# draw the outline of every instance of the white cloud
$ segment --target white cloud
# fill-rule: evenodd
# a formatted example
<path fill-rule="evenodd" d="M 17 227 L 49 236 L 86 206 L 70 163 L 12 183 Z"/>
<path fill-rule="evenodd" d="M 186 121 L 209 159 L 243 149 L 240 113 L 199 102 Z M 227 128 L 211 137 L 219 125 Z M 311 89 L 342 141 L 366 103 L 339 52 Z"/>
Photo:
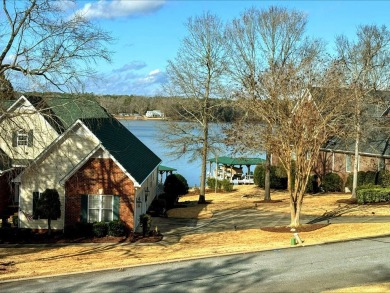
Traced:
<path fill-rule="evenodd" d="M 165 75 L 160 69 L 156 69 L 152 71 L 146 76 L 137 80 L 137 83 L 141 85 L 148 85 L 157 83 L 161 83 L 165 81 L 166 79 Z"/>
<path fill-rule="evenodd" d="M 135 69 L 130 70 L 117 70 L 112 71 L 110 74 L 101 74 L 97 79 L 88 82 L 86 88 L 87 92 L 93 92 L 97 94 L 122 94 L 129 95 L 133 94 L 140 95 L 149 95 L 151 96 L 157 94 L 161 90 L 161 86 L 166 80 L 166 74 L 159 69 L 153 70 L 146 74 L 141 73 Z M 126 65 L 121 68 L 124 68 L 128 65 Z"/>
<path fill-rule="evenodd" d="M 111 19 L 121 17 L 128 17 L 141 15 L 153 12 L 159 9 L 165 4 L 166 0 L 110 0 L 112 1 L 104 0 L 100 0 L 96 2 L 90 2 L 84 5 L 84 7 L 77 12 L 81 14 L 87 18 L 91 19 L 94 18 L 100 18 Z"/>

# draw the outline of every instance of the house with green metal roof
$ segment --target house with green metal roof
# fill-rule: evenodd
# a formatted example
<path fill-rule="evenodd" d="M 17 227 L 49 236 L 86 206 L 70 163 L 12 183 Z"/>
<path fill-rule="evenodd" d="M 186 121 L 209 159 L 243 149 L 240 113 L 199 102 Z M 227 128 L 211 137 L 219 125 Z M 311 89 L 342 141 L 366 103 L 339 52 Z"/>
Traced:
<path fill-rule="evenodd" d="M 158 167 L 161 160 L 119 122 L 113 118 L 87 118 L 78 120 L 62 134 L 48 147 L 13 181 L 20 186 L 20 200 L 19 227 L 35 229 L 46 229 L 46 219 L 41 219 L 36 212 L 36 202 L 39 198 L 40 194 L 48 188 L 57 190 L 60 194 L 61 208 L 61 217 L 52 222 L 52 228 L 57 229 L 65 229 L 77 226 L 81 222 L 107 222 L 115 220 L 122 220 L 129 229 L 135 229 L 139 223 L 139 216 L 145 212 L 157 194 L 158 176 Z"/>
<path fill-rule="evenodd" d="M 44 97 L 30 96 L 22 96 L 9 106 L 0 118 L 3 135 L 0 141 L 1 168 L 0 173 L 0 217 L 10 216 L 7 206 L 13 208 L 13 212 L 19 212 L 20 227 L 39 229 L 43 229 L 45 220 L 35 217 L 36 202 L 42 192 L 47 188 L 58 189 L 61 196 L 62 217 L 52 222 L 55 229 L 63 229 L 78 222 L 123 219 L 130 230 L 138 225 L 138 214 L 146 212 L 157 191 L 159 158 L 93 99 L 49 96 Z M 110 204 L 111 213 L 97 204 L 99 200 Z M 83 211 L 71 211 L 81 206 Z"/>

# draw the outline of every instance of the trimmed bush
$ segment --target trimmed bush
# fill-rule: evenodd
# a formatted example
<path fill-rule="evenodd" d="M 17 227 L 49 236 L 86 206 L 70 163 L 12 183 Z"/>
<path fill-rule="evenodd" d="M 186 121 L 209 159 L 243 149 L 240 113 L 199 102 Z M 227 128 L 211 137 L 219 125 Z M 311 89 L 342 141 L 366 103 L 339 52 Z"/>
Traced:
<path fill-rule="evenodd" d="M 178 174 L 170 174 L 172 175 L 168 175 L 165 181 L 164 186 L 165 198 L 164 196 L 165 201 L 166 199 L 167 209 L 173 208 L 176 203 L 180 195 L 184 195 L 188 193 L 188 186 L 187 181 L 182 175 Z"/>
<path fill-rule="evenodd" d="M 122 221 L 118 220 L 116 221 L 112 221 L 108 223 L 108 235 L 110 236 L 119 237 L 126 236 L 126 227 L 124 223 Z"/>
<path fill-rule="evenodd" d="M 287 189 L 287 176 L 285 170 L 280 166 L 271 166 L 270 169 L 270 187 L 274 189 Z M 264 188 L 265 182 L 265 165 L 263 164 L 259 164 L 261 165 L 257 165 L 254 171 L 254 183 L 258 186 L 262 188 Z M 294 180 L 295 176 L 292 176 L 292 180 Z M 293 171 L 293 175 L 295 173 L 294 172 L 295 168 Z"/>
<path fill-rule="evenodd" d="M 385 187 L 390 187 L 390 171 L 386 170 L 382 170 L 384 171 L 380 171 L 378 177 L 378 183 L 376 184 L 382 185 L 380 186 L 387 188 Z"/>
<path fill-rule="evenodd" d="M 103 222 L 95 222 L 97 223 L 93 223 L 92 229 L 93 233 L 94 236 L 99 238 L 104 237 L 107 235 L 108 231 L 108 227 L 107 223 Z"/>
<path fill-rule="evenodd" d="M 358 189 L 355 190 L 370 189 L 379 189 L 383 187 L 379 185 L 369 184 L 365 184 L 363 185 L 362 185 L 356 188 Z"/>
<path fill-rule="evenodd" d="M 224 179 L 221 181 L 222 189 L 226 192 L 231 192 L 233 189 L 233 184 L 230 183 L 229 179 Z"/>
<path fill-rule="evenodd" d="M 342 179 L 341 178 L 338 174 L 334 173 L 329 173 L 325 175 L 322 181 L 321 185 L 324 190 L 330 192 L 338 192 L 342 191 L 343 183 Z"/>
<path fill-rule="evenodd" d="M 375 185 L 376 183 L 376 172 L 370 171 L 364 172 L 366 171 L 359 171 L 357 175 L 357 187 L 369 184 Z M 347 179 L 346 184 L 345 186 L 352 190 L 353 180 L 353 173 L 350 173 Z"/>
<path fill-rule="evenodd" d="M 259 187 L 264 188 L 265 178 L 265 166 L 264 164 L 260 164 L 255 167 L 254 174 L 254 183 Z"/>
<path fill-rule="evenodd" d="M 378 172 L 374 171 L 367 171 L 365 172 L 364 181 L 363 185 L 371 184 L 375 185 L 378 184 Z"/>
<path fill-rule="evenodd" d="M 357 190 L 357 201 L 359 204 L 372 203 L 381 202 L 385 202 L 390 201 L 390 188 L 374 188 L 370 189 L 361 189 Z"/>

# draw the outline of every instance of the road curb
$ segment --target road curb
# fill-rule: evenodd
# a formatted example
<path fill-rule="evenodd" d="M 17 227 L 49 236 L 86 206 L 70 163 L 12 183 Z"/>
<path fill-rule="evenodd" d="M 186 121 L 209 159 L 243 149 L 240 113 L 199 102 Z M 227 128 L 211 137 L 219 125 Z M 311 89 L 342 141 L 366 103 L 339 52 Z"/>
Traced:
<path fill-rule="evenodd" d="M 139 267 L 144 266 L 151 266 L 161 264 L 177 263 L 180 262 L 195 260 L 211 258 L 216 256 L 220 257 L 238 255 L 252 254 L 262 252 L 268 252 L 277 251 L 294 248 L 302 248 L 311 246 L 328 245 L 336 243 L 349 242 L 361 240 L 367 240 L 377 238 L 383 238 L 390 237 L 390 233 L 384 235 L 365 237 L 361 238 L 359 237 L 343 240 L 336 240 L 306 245 L 305 244 L 293 246 L 285 247 L 274 248 L 270 249 L 249 251 L 243 252 L 235 252 L 202 256 L 192 257 L 177 259 L 155 262 L 123 266 L 91 270 L 84 271 L 80 272 L 73 272 L 40 276 L 23 278 L 14 279 L 6 280 L 0 280 L 0 284 L 32 280 L 38 279 L 59 277 L 64 276 L 78 275 L 92 273 L 110 271 L 122 271 L 126 269 Z"/>

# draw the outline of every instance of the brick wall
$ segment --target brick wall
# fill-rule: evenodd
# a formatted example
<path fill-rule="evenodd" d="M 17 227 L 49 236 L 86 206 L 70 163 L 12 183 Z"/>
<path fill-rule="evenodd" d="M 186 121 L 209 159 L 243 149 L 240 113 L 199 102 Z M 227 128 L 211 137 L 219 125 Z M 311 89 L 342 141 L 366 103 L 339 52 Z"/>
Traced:
<path fill-rule="evenodd" d="M 81 195 L 88 194 L 94 194 L 115 195 L 120 196 L 120 211 L 119 209 L 120 218 L 130 229 L 134 229 L 134 220 L 133 216 L 134 212 L 134 184 L 111 159 L 92 158 L 70 178 L 65 185 L 65 192 L 66 196 L 65 203 L 65 226 L 71 226 L 80 221 L 81 209 Z"/>

